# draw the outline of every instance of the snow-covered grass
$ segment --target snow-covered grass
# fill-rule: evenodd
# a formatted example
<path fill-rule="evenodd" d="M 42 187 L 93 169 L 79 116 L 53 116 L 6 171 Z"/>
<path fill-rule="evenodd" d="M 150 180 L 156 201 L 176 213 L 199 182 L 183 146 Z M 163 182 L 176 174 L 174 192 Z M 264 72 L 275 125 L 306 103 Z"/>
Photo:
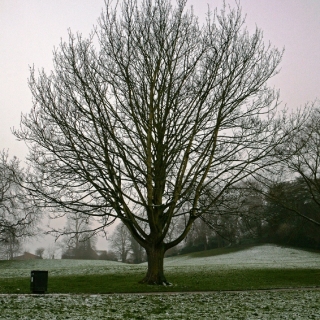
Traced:
<path fill-rule="evenodd" d="M 37 260 L 33 261 L 0 261 L 0 287 L 10 283 L 14 290 L 1 292 L 19 292 L 22 284 L 26 285 L 26 290 L 21 292 L 27 292 L 31 270 L 49 270 L 49 294 L 41 295 L 18 294 L 0 295 L 0 319 L 171 319 L 320 319 L 320 291 L 315 289 L 294 291 L 259 291 L 237 292 L 187 293 L 172 294 L 158 293 L 154 295 L 142 294 L 112 294 L 108 295 L 94 294 L 50 294 L 50 292 L 107 292 L 98 287 L 97 291 L 72 291 L 72 285 L 90 286 L 103 287 L 112 283 L 117 287 L 123 286 L 124 292 L 128 282 L 137 287 L 137 282 L 146 271 L 146 264 L 132 265 L 106 261 L 68 260 Z M 223 288 L 233 289 L 242 288 L 273 288 L 275 283 L 283 287 L 298 287 L 302 285 L 319 286 L 320 266 L 320 254 L 306 251 L 270 245 L 264 245 L 232 253 L 196 258 L 192 255 L 174 257 L 165 259 L 165 268 L 167 277 L 176 280 L 172 289 L 177 291 L 200 290 L 211 290 L 206 283 L 211 281 L 219 291 Z M 301 282 L 295 282 L 296 278 L 302 278 Z M 62 287 L 66 287 L 64 291 L 56 290 Z M 278 278 L 277 282 L 273 279 Z"/>
<path fill-rule="evenodd" d="M 134 295 L 44 295 L 40 296 L 20 295 L 0 295 L 0 319 L 22 320 L 63 319 L 95 319 L 172 319 L 190 319 L 194 320 L 201 319 L 288 319 L 320 319 L 319 303 L 320 299 L 320 291 L 310 290 L 311 291 L 249 292 L 231 292 L 188 294 L 164 294 L 148 295 L 144 294 Z"/>
<path fill-rule="evenodd" d="M 311 252 L 302 250 L 271 245 L 262 245 L 232 253 L 199 258 L 195 258 L 194 255 L 187 255 L 171 257 L 165 259 L 165 270 L 178 270 L 178 268 L 186 272 L 203 269 L 208 271 L 238 269 L 267 269 L 265 268 L 280 269 L 309 268 L 316 269 L 320 268 L 320 253 Z M 138 272 L 144 272 L 147 267 L 146 263 L 138 265 L 132 265 L 109 261 L 91 260 L 30 260 L 28 261 L 0 261 L 0 278 L 23 277 L 30 277 L 30 270 L 48 270 L 50 276 L 88 275 L 125 274 L 132 274 Z"/>
<path fill-rule="evenodd" d="M 282 268 L 320 268 L 320 253 L 312 252 L 292 248 L 282 247 L 274 245 L 261 245 L 263 246 L 258 246 L 232 253 L 199 258 L 193 256 L 195 255 L 188 255 L 172 257 L 166 259 L 165 264 L 167 266 L 173 266 L 177 267 L 184 266 L 192 266 L 196 267 L 203 266 L 220 269 L 223 268 L 241 268 Z"/>
<path fill-rule="evenodd" d="M 30 270 L 48 270 L 51 277 L 52 276 L 86 275 L 96 274 L 94 275 L 116 273 L 131 273 L 136 271 L 136 269 L 146 269 L 142 266 L 125 264 L 119 262 L 100 260 L 67 260 L 69 259 L 61 260 L 56 260 L 38 259 L 40 260 L 16 261 L 0 261 L 0 271 L 1 269 L 0 278 L 25 277 L 30 277 Z"/>

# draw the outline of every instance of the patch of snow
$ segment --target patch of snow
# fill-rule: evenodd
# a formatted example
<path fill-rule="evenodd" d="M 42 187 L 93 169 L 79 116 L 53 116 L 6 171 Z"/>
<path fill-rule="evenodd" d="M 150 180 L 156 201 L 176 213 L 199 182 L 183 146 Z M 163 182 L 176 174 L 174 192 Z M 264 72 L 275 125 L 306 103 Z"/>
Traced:
<path fill-rule="evenodd" d="M 23 295 L 19 294 L 7 295 L 0 295 L 0 319 L 22 320 L 63 319 L 79 320 L 90 319 L 138 319 L 142 320 L 157 319 L 202 319 L 320 319 L 320 290 L 308 290 L 304 291 L 269 291 L 197 293 L 162 294 L 148 295 L 139 294 L 87 295 L 50 294 L 40 295 Z M 202 267 L 206 270 L 245 268 L 320 268 L 320 254 L 294 249 L 271 245 L 264 245 L 233 253 L 203 258 L 195 258 L 191 256 L 174 257 L 165 259 L 165 268 L 188 272 Z M 0 261 L 0 274 L 1 278 L 30 276 L 30 270 L 48 270 L 50 275 L 93 274 L 126 274 L 146 270 L 146 264 L 131 265 L 107 261 L 73 260 L 37 260 L 33 261 Z"/>
<path fill-rule="evenodd" d="M 138 266 L 125 264 L 118 262 L 102 260 L 78 260 L 68 259 L 56 260 L 36 259 L 38 260 L 16 261 L 1 261 L 0 268 L 1 271 L 0 275 L 2 278 L 21 277 L 26 277 L 30 276 L 30 270 L 48 270 L 50 276 L 84 275 L 97 274 L 105 274 L 122 272 L 135 272 L 137 266 L 140 270 L 142 268 Z"/>
<path fill-rule="evenodd" d="M 165 266 L 207 266 L 223 268 L 301 268 L 320 268 L 320 254 L 297 249 L 289 248 L 273 245 L 263 245 L 232 253 L 215 256 L 199 258 L 195 258 L 191 256 L 173 257 L 165 259 Z"/>
<path fill-rule="evenodd" d="M 90 319 L 138 319 L 142 320 L 169 319 L 191 319 L 195 320 L 202 319 L 292 319 L 319 319 L 320 315 L 319 307 L 320 291 L 308 291 L 254 292 L 232 292 L 185 294 L 167 294 L 145 295 L 141 294 L 131 295 L 50 295 L 0 295 L 0 319 L 22 320 L 63 319 L 79 320 Z"/>
<path fill-rule="evenodd" d="M 202 267 L 212 270 L 248 268 L 320 268 L 320 254 L 297 249 L 283 247 L 272 245 L 263 245 L 232 253 L 215 256 L 200 258 L 196 258 L 186 255 L 167 258 L 164 260 L 165 268 L 170 269 L 181 267 L 181 272 L 187 272 L 191 269 Z M 85 275 L 114 274 L 126 274 L 146 271 L 147 267 L 146 263 L 135 265 L 109 261 L 95 260 L 66 260 L 31 260 L 22 262 L 20 261 L 1 261 L 0 266 L 0 275 L 2 278 L 21 277 L 30 277 L 30 270 L 49 270 L 49 276 Z"/>

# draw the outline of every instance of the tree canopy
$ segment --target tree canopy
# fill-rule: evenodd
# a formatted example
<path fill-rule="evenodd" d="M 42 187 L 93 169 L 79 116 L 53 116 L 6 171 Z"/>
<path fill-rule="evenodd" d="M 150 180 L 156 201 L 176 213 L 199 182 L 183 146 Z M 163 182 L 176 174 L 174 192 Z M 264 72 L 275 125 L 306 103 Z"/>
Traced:
<path fill-rule="evenodd" d="M 286 196 L 279 192 L 279 194 L 269 194 L 269 198 L 288 210 L 297 215 L 302 217 L 312 223 L 319 228 L 320 224 L 320 214 L 318 213 L 311 215 L 299 201 L 307 203 L 312 207 L 319 209 L 320 205 L 320 115 L 319 100 L 313 103 L 305 106 L 300 117 L 304 119 L 299 129 L 292 132 L 291 137 L 284 146 L 288 155 L 280 153 L 278 156 L 281 161 L 283 173 L 282 181 L 278 185 L 284 185 L 286 192 L 295 196 L 295 200 L 288 201 Z M 317 210 L 312 211 L 317 212 Z"/>
<path fill-rule="evenodd" d="M 15 253 L 21 249 L 20 242 L 21 240 L 36 234 L 38 230 L 37 230 L 36 226 L 40 219 L 40 212 L 38 207 L 28 198 L 28 194 L 21 184 L 27 173 L 20 167 L 19 161 L 15 156 L 10 160 L 8 152 L 2 150 L 0 153 L 0 251 L 0 255 L 4 256 L 7 258 L 12 259 Z"/>
<path fill-rule="evenodd" d="M 195 220 L 208 210 L 213 203 L 220 200 L 229 187 L 272 163 L 274 152 L 286 137 L 285 118 L 277 115 L 278 93 L 267 85 L 267 81 L 276 74 L 283 53 L 265 42 L 259 28 L 249 35 L 239 5 L 233 10 L 224 6 L 221 12 L 209 12 L 202 25 L 191 9 L 186 9 L 187 0 L 178 0 L 174 7 L 169 0 L 146 0 L 140 1 L 126 0 L 116 4 L 106 0 L 106 7 L 90 37 L 86 40 L 79 34 L 69 34 L 69 40 L 54 51 L 54 69 L 49 75 L 42 70 L 37 74 L 32 67 L 29 83 L 33 98 L 33 107 L 30 113 L 22 117 L 21 130 L 15 134 L 29 145 L 30 152 L 29 159 L 35 174 L 29 181 L 32 192 L 42 206 L 49 206 L 59 213 L 78 212 L 95 217 L 102 230 L 116 219 L 121 220 L 139 244 L 145 248 L 148 258 L 148 272 L 143 282 L 161 284 L 167 282 L 163 273 L 163 254 L 185 238 Z M 185 225 L 174 239 L 166 237 L 178 219 L 183 219 Z M 200 210 L 199 201 L 208 188 L 212 189 L 213 200 Z"/>

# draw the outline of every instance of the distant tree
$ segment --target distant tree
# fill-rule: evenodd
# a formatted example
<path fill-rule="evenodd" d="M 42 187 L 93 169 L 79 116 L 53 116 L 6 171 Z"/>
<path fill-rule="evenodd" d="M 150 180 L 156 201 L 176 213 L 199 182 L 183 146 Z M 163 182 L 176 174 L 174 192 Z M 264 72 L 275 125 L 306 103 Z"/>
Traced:
<path fill-rule="evenodd" d="M 238 184 L 229 187 L 219 199 L 215 200 L 217 190 L 216 190 L 215 186 L 209 186 L 199 202 L 200 206 L 199 210 L 206 208 L 206 213 L 202 215 L 201 220 L 215 233 L 218 238 L 224 239 L 223 244 L 233 244 L 238 243 L 241 235 L 241 215 L 243 196 Z"/>
<path fill-rule="evenodd" d="M 64 259 L 80 259 L 95 260 L 100 258 L 94 249 L 94 247 L 91 243 L 91 239 L 90 238 L 88 239 L 82 240 L 76 248 L 72 248 L 72 247 L 68 249 L 63 251 L 62 254 L 61 258 Z"/>
<path fill-rule="evenodd" d="M 119 223 L 116 227 L 113 233 L 111 238 L 112 242 L 112 247 L 114 251 L 118 256 L 118 260 L 123 261 L 121 262 L 126 262 L 130 261 L 134 263 L 140 263 L 145 261 L 145 251 L 143 247 L 137 242 L 127 228 L 123 223 Z"/>
<path fill-rule="evenodd" d="M 289 141 L 286 145 L 286 149 L 290 151 L 290 157 L 285 157 L 279 156 L 286 169 L 287 174 L 286 187 L 288 193 L 297 192 L 296 196 L 300 195 L 303 199 L 317 208 L 314 215 L 306 214 L 305 207 L 295 201 L 287 201 L 287 199 L 273 193 L 267 195 L 272 196 L 272 200 L 277 202 L 288 210 L 302 217 L 320 228 L 320 102 L 315 102 L 303 110 L 306 119 L 303 125 L 299 131 L 294 133 Z M 298 177 L 299 179 L 295 180 L 291 177 Z"/>
<path fill-rule="evenodd" d="M 302 178 L 296 178 L 295 180 L 287 182 L 278 183 L 270 188 L 266 197 L 266 203 L 264 213 L 267 224 L 265 231 L 269 240 L 270 241 L 283 244 L 288 244 L 303 247 L 320 248 L 320 234 L 318 224 L 313 222 L 319 220 L 319 208 L 316 202 L 314 202 L 306 185 Z"/>
<path fill-rule="evenodd" d="M 114 251 L 122 262 L 127 262 L 129 255 L 131 251 L 131 240 L 130 233 L 126 226 L 122 223 L 121 223 L 116 226 L 116 227 L 112 236 L 112 247 Z"/>
<path fill-rule="evenodd" d="M 40 205 L 53 205 L 56 212 L 80 213 L 96 218 L 102 230 L 116 219 L 120 219 L 140 245 L 145 248 L 148 259 L 148 271 L 142 283 L 155 284 L 167 283 L 163 268 L 164 253 L 178 244 L 186 237 L 192 226 L 211 206 L 199 211 L 199 200 L 209 185 L 214 186 L 216 194 L 211 203 L 218 201 L 230 186 L 273 163 L 275 150 L 287 135 L 286 118 L 277 116 L 278 94 L 267 86 L 267 81 L 276 74 L 282 53 L 263 42 L 262 32 L 257 28 L 251 36 L 245 27 L 240 8 L 228 9 L 225 5 L 220 13 L 208 12 L 206 22 L 202 26 L 192 10 L 186 10 L 186 0 L 178 0 L 175 7 L 167 0 L 144 0 L 139 3 L 134 0 L 124 0 L 115 7 L 109 0 L 93 35 L 88 39 L 70 33 L 68 43 L 61 43 L 60 49 L 54 52 L 54 71 L 48 75 L 41 71 L 38 78 L 32 69 L 29 83 L 35 104 L 29 115 L 22 117 L 21 130 L 15 134 L 30 146 L 30 161 L 35 173 L 29 184 Z M 182 215 L 185 221 L 184 229 L 171 240 L 166 240 L 169 230 Z"/>
<path fill-rule="evenodd" d="M 256 242 L 257 241 L 262 241 L 263 233 L 263 228 L 266 223 L 264 215 L 264 196 L 251 187 L 255 184 L 259 184 L 254 180 L 244 181 L 229 187 L 221 197 L 216 202 L 214 199 L 216 195 L 217 191 L 214 186 L 209 186 L 199 201 L 199 211 L 203 210 L 203 208 L 207 208 L 205 212 L 193 227 L 186 239 L 186 244 L 182 251 L 205 250 L 209 248 L 238 244 L 244 241 Z"/>
<path fill-rule="evenodd" d="M 28 192 L 24 187 L 24 180 L 28 174 L 21 168 L 20 169 L 19 160 L 15 157 L 10 159 L 7 151 L 1 151 L 0 154 L 0 245 L 1 249 L 9 259 L 13 258 L 14 254 L 20 251 L 20 241 L 28 237 L 31 237 L 37 234 L 38 230 L 36 226 L 40 219 L 40 210 L 33 202 Z"/>
<path fill-rule="evenodd" d="M 21 238 L 16 238 L 15 235 L 15 231 L 13 230 L 8 229 L 4 232 L 7 233 L 2 237 L 5 238 L 5 241 L 0 242 L 0 259 L 11 260 L 16 256 L 20 254 L 23 250 L 21 242 Z"/>
<path fill-rule="evenodd" d="M 198 219 L 193 225 L 185 240 L 185 242 L 181 251 L 181 253 L 185 253 L 195 251 L 199 251 L 206 250 L 210 248 L 209 245 L 210 240 L 215 236 L 215 232 L 202 220 Z"/>
<path fill-rule="evenodd" d="M 98 259 L 101 260 L 118 261 L 118 257 L 116 253 L 114 251 L 110 250 L 106 251 L 106 250 L 102 252 L 98 252 Z"/>
<path fill-rule="evenodd" d="M 94 249 L 96 238 L 91 226 L 90 217 L 81 213 L 75 214 L 67 214 L 67 220 L 66 227 L 62 230 L 53 230 L 52 233 L 58 237 L 62 234 L 62 239 L 60 242 L 60 246 L 62 250 L 62 259 L 97 259 L 98 257 Z"/>
<path fill-rule="evenodd" d="M 49 244 L 47 248 L 46 249 L 46 254 L 47 252 L 46 257 L 49 259 L 53 259 L 57 258 L 55 257 L 57 249 L 56 243 L 52 243 L 54 244 Z"/>
<path fill-rule="evenodd" d="M 265 215 L 265 207 L 266 203 L 265 198 L 261 193 L 256 191 L 258 187 L 258 181 L 251 181 L 247 184 L 242 185 L 243 189 L 242 196 L 242 200 L 240 212 L 242 229 L 242 233 L 244 238 L 251 238 L 257 241 L 263 241 L 264 233 L 264 229 L 267 223 Z M 257 186 L 253 188 L 254 184 Z"/>
<path fill-rule="evenodd" d="M 132 262 L 137 264 L 146 261 L 146 254 L 145 250 L 135 239 L 132 235 L 133 234 L 130 234 L 131 250 L 131 254 Z"/>
<path fill-rule="evenodd" d="M 35 251 L 35 254 L 41 258 L 42 259 L 43 258 L 43 254 L 45 250 L 45 248 L 41 247 L 39 249 L 38 247 Z"/>

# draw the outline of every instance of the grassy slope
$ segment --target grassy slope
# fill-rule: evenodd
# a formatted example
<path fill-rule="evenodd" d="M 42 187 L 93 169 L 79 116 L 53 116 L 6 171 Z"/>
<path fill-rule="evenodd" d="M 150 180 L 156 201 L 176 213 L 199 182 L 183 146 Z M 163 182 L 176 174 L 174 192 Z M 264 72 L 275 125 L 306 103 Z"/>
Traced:
<path fill-rule="evenodd" d="M 48 293 L 109 293 L 132 292 L 171 292 L 196 291 L 229 290 L 264 289 L 273 288 L 310 287 L 320 286 L 320 269 L 239 269 L 211 269 L 205 266 L 192 269 L 187 267 L 166 267 L 166 273 L 167 279 L 174 285 L 166 287 L 157 287 L 138 284 L 138 281 L 142 279 L 146 268 L 134 268 L 133 271 L 126 272 L 127 266 L 122 272 L 120 268 L 117 272 L 102 274 L 94 274 L 55 276 L 49 274 Z M 30 278 L 25 276 L 24 277 L 0 278 L 0 293 L 30 293 Z M 10 268 L 28 268 L 29 270 L 36 269 L 36 262 L 28 263 L 21 261 L 8 262 L 7 260 L 0 263 L 0 269 Z M 189 255 L 193 259 L 238 251 L 235 247 L 234 248 L 218 249 Z M 60 261 L 66 267 L 67 261 L 56 260 L 54 265 L 58 266 Z"/>
<path fill-rule="evenodd" d="M 226 247 L 222 248 L 218 248 L 202 251 L 189 253 L 184 255 L 192 258 L 200 258 L 211 257 L 226 254 L 228 254 L 248 249 L 254 246 L 255 245 L 238 245 L 240 246 Z"/>

